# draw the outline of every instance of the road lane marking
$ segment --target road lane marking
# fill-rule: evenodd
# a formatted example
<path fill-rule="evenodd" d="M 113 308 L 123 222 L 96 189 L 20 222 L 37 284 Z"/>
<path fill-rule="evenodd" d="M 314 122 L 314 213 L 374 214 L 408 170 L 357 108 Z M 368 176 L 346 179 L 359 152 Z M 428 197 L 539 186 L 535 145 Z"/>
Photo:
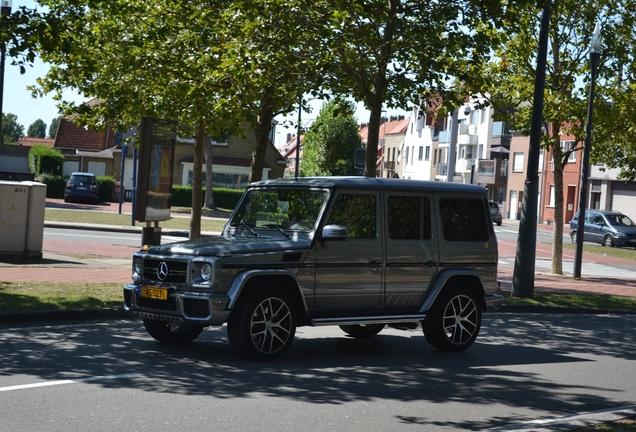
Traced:
<path fill-rule="evenodd" d="M 88 382 L 105 380 L 138 377 L 143 376 L 146 374 L 138 373 L 132 373 L 128 374 L 113 375 L 90 377 L 74 379 L 50 381 L 41 382 L 37 383 L 20 385 L 4 387 L 0 387 L 0 392 L 18 390 L 50 386 L 72 384 L 84 382 Z"/>

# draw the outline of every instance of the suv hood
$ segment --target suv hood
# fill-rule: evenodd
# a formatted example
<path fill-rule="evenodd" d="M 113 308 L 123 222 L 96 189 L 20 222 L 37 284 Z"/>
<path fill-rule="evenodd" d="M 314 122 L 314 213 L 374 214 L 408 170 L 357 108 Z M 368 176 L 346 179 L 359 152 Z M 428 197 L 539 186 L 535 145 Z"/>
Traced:
<path fill-rule="evenodd" d="M 233 254 L 253 253 L 299 249 L 305 250 L 309 248 L 310 244 L 310 240 L 302 239 L 294 240 L 281 238 L 267 237 L 241 237 L 225 236 L 223 237 L 212 237 L 151 247 L 146 251 L 150 254 L 167 255 L 182 255 L 205 256 L 215 255 L 220 252 L 229 252 Z"/>
<path fill-rule="evenodd" d="M 621 232 L 627 235 L 631 236 L 636 235 L 636 227 L 628 226 L 623 226 L 609 225 L 609 227 L 618 232 Z"/>

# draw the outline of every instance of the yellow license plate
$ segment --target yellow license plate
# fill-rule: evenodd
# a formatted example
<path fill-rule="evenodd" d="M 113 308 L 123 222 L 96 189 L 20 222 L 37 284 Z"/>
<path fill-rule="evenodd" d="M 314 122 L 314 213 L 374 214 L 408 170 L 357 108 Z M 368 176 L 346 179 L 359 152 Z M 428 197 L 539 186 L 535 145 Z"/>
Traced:
<path fill-rule="evenodd" d="M 141 296 L 154 299 L 167 300 L 168 296 L 168 290 L 166 289 L 150 287 L 142 286 Z"/>

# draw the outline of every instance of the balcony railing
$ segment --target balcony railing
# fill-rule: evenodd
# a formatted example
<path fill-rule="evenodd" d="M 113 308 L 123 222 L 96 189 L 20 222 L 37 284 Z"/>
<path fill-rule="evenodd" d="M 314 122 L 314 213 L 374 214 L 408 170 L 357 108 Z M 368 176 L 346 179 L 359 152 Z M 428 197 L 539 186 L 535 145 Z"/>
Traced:
<path fill-rule="evenodd" d="M 482 159 L 478 161 L 477 175 L 482 176 L 490 176 L 494 177 L 497 172 L 500 177 L 507 177 L 508 167 L 508 160 L 499 159 L 493 160 L 484 160 Z"/>
<path fill-rule="evenodd" d="M 439 176 L 443 176 L 447 175 L 448 170 L 448 166 L 447 163 L 438 163 L 437 166 L 436 175 Z"/>

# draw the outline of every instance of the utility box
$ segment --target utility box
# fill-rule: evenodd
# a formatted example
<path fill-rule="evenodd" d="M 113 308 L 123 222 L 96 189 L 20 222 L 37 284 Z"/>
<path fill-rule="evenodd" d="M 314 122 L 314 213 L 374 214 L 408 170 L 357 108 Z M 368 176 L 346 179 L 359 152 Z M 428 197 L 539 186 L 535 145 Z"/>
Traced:
<path fill-rule="evenodd" d="M 42 258 L 42 252 L 44 221 L 44 214 L 46 202 L 46 185 L 41 183 L 29 181 L 20 182 L 0 181 L 0 257 L 25 258 Z"/>

